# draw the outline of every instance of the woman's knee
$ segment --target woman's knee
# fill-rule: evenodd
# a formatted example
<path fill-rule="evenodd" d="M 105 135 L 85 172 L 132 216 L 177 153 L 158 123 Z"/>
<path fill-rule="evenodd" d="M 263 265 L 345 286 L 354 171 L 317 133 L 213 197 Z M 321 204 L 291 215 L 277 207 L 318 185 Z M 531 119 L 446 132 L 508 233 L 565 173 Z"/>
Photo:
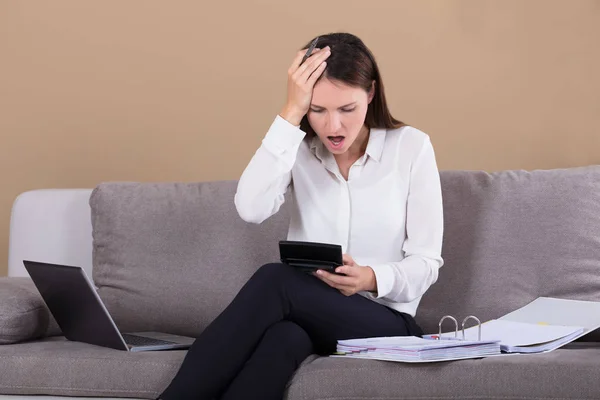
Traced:
<path fill-rule="evenodd" d="M 248 283 L 255 291 L 270 293 L 276 292 L 288 299 L 297 293 L 306 291 L 310 285 L 316 283 L 311 281 L 311 277 L 314 281 L 318 281 L 317 279 L 297 270 L 287 265 L 280 263 L 270 263 L 262 266 L 253 274 Z M 285 304 L 289 304 L 286 300 Z"/>
<path fill-rule="evenodd" d="M 271 282 L 275 281 L 279 282 L 288 277 L 290 273 L 290 268 L 285 265 L 281 263 L 268 263 L 261 266 L 256 272 L 252 278 Z"/>

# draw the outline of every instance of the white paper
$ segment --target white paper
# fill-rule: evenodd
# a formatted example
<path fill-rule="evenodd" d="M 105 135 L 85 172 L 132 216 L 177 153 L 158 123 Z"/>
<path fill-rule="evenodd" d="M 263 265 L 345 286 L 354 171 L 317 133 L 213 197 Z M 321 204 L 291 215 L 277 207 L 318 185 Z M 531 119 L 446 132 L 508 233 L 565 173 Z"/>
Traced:
<path fill-rule="evenodd" d="M 530 303 L 498 319 L 520 322 L 527 322 L 537 324 L 542 324 L 585 327 L 585 333 L 594 330 L 600 327 L 600 302 L 563 299 L 543 297 L 539 297 Z"/>
<path fill-rule="evenodd" d="M 423 350 L 441 348 L 476 345 L 485 344 L 477 340 L 471 341 L 465 341 L 445 340 L 441 341 L 421 338 L 413 336 L 394 336 L 392 337 L 378 337 L 342 340 L 337 341 L 339 346 L 344 346 L 360 348 L 394 349 L 415 350 Z"/>

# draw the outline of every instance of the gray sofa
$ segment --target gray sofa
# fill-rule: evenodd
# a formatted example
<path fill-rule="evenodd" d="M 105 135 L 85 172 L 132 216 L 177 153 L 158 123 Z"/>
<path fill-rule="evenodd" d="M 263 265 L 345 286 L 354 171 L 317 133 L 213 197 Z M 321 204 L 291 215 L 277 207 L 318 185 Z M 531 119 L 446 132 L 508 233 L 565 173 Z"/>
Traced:
<path fill-rule="evenodd" d="M 460 320 L 471 313 L 483 320 L 499 317 L 541 296 L 600 301 L 600 166 L 551 170 L 486 172 L 478 171 L 442 171 L 445 223 L 443 254 L 445 261 L 438 280 L 423 298 L 416 317 L 426 333 L 436 332 L 440 317 L 450 313 Z M 233 203 L 236 181 L 196 183 L 102 183 L 89 196 L 93 265 L 92 274 L 99 294 L 122 331 L 158 330 L 196 337 L 227 304 L 258 266 L 278 259 L 277 241 L 286 237 L 288 201 L 277 215 L 259 225 L 247 224 L 238 217 Z M 600 399 L 600 336 L 593 332 L 578 341 L 547 354 L 518 355 L 416 365 L 379 361 L 309 356 L 291 380 L 285 398 L 298 400 L 377 399 Z M 157 396 L 174 376 L 183 358 L 184 351 L 130 353 L 66 341 L 27 277 L 0 278 L 0 373 L 0 395 L 41 395 L 151 399 Z"/>

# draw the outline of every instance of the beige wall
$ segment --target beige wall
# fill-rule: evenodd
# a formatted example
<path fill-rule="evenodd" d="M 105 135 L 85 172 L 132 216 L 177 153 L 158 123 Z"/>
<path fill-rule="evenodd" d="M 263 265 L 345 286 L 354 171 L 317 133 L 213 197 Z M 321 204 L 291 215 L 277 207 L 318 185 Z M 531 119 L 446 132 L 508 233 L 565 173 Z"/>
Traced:
<path fill-rule="evenodd" d="M 441 169 L 525 169 L 567 167 L 600 163 L 600 1 L 570 0 L 371 1 L 261 0 L 229 2 L 207 1 L 86 1 L 72 0 L 34 1 L 0 0 L 0 275 L 6 274 L 9 218 L 12 201 L 22 191 L 39 188 L 91 187 L 105 180 L 196 180 L 237 179 L 284 100 L 286 71 L 297 48 L 316 34 L 344 30 L 358 34 L 372 48 L 379 62 L 394 116 L 431 134 Z"/>

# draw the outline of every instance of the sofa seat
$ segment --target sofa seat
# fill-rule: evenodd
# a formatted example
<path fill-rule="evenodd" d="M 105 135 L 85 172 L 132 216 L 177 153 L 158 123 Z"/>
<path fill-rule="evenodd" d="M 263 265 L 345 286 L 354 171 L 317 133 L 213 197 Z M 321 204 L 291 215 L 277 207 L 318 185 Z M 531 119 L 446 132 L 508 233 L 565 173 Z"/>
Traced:
<path fill-rule="evenodd" d="M 380 361 L 311 356 L 307 359 L 295 374 L 288 389 L 287 398 L 301 400 L 366 399 L 521 399 L 600 399 L 600 382 L 598 378 L 597 361 L 600 357 L 600 342 L 576 342 L 549 353 L 532 355 L 514 355 L 428 364 L 409 364 Z M 128 353 L 65 340 L 60 336 L 33 342 L 0 346 L 0 390 L 4 393 L 28 395 L 43 394 L 75 396 L 134 398 L 153 399 L 162 391 L 175 374 L 185 355 L 185 351 L 175 351 Z"/>
<path fill-rule="evenodd" d="M 29 395 L 44 394 L 62 396 L 136 398 L 149 399 L 156 398 L 160 392 L 175 375 L 185 355 L 185 351 L 143 352 L 129 352 L 114 350 L 79 342 L 68 341 L 61 336 L 31 342 L 0 346 L 0 392 L 4 393 Z"/>

